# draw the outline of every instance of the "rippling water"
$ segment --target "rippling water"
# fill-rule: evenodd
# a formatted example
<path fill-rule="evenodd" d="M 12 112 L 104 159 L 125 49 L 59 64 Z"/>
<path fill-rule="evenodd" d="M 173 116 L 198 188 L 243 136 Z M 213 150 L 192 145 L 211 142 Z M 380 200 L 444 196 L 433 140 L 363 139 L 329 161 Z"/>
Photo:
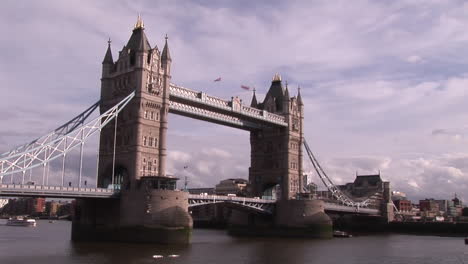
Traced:
<path fill-rule="evenodd" d="M 463 238 L 403 235 L 390 234 L 382 235 L 361 236 L 345 239 L 312 240 L 302 239 L 234 238 L 229 236 L 222 230 L 194 230 L 192 244 L 188 246 L 168 246 L 141 244 L 109 243 L 72 243 L 70 239 L 71 223 L 67 221 L 59 221 L 52 223 L 45 221 L 38 221 L 38 226 L 34 228 L 5 226 L 5 221 L 0 219 L 0 264 L 19 263 L 38 264 L 63 263 L 61 264 L 82 263 L 178 263 L 209 264 L 213 263 L 234 264 L 248 264 L 259 263 L 263 264 L 328 263 L 341 263 L 345 264 L 354 263 L 404 264 L 421 263 L 468 263 L 468 246 L 464 245 Z M 152 255 L 163 255 L 164 258 L 154 259 Z M 172 254 L 180 255 L 176 258 L 167 258 Z"/>

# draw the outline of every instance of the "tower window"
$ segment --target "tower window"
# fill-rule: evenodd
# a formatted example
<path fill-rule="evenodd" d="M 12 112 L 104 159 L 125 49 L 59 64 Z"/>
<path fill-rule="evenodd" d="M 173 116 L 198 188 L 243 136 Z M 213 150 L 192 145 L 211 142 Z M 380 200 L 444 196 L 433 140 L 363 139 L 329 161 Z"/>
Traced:
<path fill-rule="evenodd" d="M 145 110 L 144 113 L 144 118 L 147 119 L 148 117 L 148 111 Z"/>
<path fill-rule="evenodd" d="M 143 138 L 143 145 L 146 146 L 147 142 L 147 138 L 145 135 Z"/>
<path fill-rule="evenodd" d="M 150 118 L 152 121 L 154 117 L 154 113 L 152 110 L 150 113 Z"/>
<path fill-rule="evenodd" d="M 153 137 L 149 137 L 149 146 L 152 147 L 153 145 Z"/>

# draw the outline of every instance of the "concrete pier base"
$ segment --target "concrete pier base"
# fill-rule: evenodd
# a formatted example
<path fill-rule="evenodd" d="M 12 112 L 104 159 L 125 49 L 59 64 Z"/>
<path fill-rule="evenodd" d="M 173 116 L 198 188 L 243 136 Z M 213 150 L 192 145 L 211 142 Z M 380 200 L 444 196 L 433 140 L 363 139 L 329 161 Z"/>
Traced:
<path fill-rule="evenodd" d="M 192 219 L 188 212 L 188 194 L 184 192 L 171 190 L 130 190 L 128 191 L 122 191 L 120 199 L 78 199 L 76 203 L 72 227 L 72 240 L 77 241 L 109 241 L 141 243 L 187 244 L 189 244 L 193 225 Z"/>
<path fill-rule="evenodd" d="M 325 214 L 323 201 L 317 200 L 285 200 L 278 201 L 274 217 L 267 217 L 246 212 L 233 212 L 231 216 L 228 230 L 231 235 L 250 236 L 265 236 L 288 237 L 328 238 L 331 238 L 333 233 L 331 218 Z"/>

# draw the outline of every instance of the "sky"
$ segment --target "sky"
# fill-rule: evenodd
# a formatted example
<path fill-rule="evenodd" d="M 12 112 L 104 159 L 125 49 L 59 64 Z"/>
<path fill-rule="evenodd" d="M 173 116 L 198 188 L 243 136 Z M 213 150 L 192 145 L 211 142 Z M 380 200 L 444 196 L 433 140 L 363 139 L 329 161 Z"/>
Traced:
<path fill-rule="evenodd" d="M 152 46 L 162 49 L 167 33 L 172 61 L 172 83 L 227 99 L 239 95 L 247 105 L 253 95 L 239 87 L 245 85 L 257 87 L 257 99 L 262 100 L 276 72 L 288 83 L 291 96 L 296 95 L 299 85 L 305 106 L 305 137 L 323 167 L 336 184 L 352 182 L 357 174 L 381 173 L 383 179 L 391 182 L 392 189 L 405 192 L 410 200 L 429 198 L 450 199 L 456 194 L 468 202 L 468 108 L 468 1 L 412 0 L 376 1 L 355 0 L 273 1 L 105 1 L 80 0 L 76 1 L 25 1 L 5 0 L 0 11 L 0 153 L 42 135 L 67 121 L 97 101 L 100 95 L 101 64 L 110 37 L 114 58 L 126 43 L 139 12 L 145 24 L 145 31 Z M 212 186 L 225 178 L 247 178 L 250 161 L 249 132 L 169 114 L 167 172 L 183 178 L 187 176 L 190 187 Z M 95 169 L 95 144 L 87 144 L 90 153 L 85 155 L 85 172 L 90 176 Z M 308 160 L 304 160 L 306 172 L 312 168 Z M 52 167 L 52 173 L 58 174 L 59 163 Z M 312 181 L 320 183 L 316 175 L 310 172 Z M 223 78 L 221 82 L 212 82 L 219 77 Z"/>

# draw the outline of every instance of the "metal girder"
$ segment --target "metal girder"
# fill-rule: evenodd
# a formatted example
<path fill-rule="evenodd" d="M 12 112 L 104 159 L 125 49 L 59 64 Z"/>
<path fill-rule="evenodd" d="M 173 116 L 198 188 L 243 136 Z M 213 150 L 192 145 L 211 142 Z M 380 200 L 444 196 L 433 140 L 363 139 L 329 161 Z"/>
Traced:
<path fill-rule="evenodd" d="M 74 130 L 85 122 L 88 117 L 96 110 L 100 103 L 98 100 L 97 102 L 77 116 L 66 123 L 45 135 L 33 140 L 30 142 L 3 153 L 0 154 L 0 158 L 9 157 L 18 153 L 25 152 L 34 148 L 39 147 L 62 136 L 67 134 Z"/>
<path fill-rule="evenodd" d="M 7 175 L 25 171 L 40 166 L 44 166 L 50 161 L 64 156 L 75 147 L 80 146 L 92 135 L 99 131 L 107 124 L 115 118 L 118 114 L 130 101 L 135 96 L 135 92 L 133 92 L 114 106 L 98 117 L 85 124 L 84 123 L 95 109 L 96 110 L 98 105 L 95 104 L 84 112 L 70 121 L 50 133 L 22 146 L 18 147 L 11 151 L 5 153 L 0 156 L 0 180 Z"/>
<path fill-rule="evenodd" d="M 272 214 L 277 200 L 269 200 L 252 198 L 242 197 L 237 197 L 217 195 L 189 195 L 189 207 L 201 206 L 201 205 L 221 203 L 228 203 L 247 208 L 251 209 L 258 212 L 263 213 Z"/>
<path fill-rule="evenodd" d="M 171 107 L 181 108 L 183 106 L 182 112 L 187 111 L 195 111 L 195 116 L 204 116 L 207 114 L 214 120 L 218 120 L 220 119 L 227 124 L 241 125 L 241 127 L 248 127 L 254 129 L 261 125 L 287 127 L 288 125 L 286 118 L 283 116 L 279 115 L 255 108 L 243 105 L 239 98 L 234 98 L 230 101 L 208 95 L 202 92 L 198 92 L 184 87 L 178 86 L 174 84 L 170 84 L 170 101 L 174 103 Z"/>

